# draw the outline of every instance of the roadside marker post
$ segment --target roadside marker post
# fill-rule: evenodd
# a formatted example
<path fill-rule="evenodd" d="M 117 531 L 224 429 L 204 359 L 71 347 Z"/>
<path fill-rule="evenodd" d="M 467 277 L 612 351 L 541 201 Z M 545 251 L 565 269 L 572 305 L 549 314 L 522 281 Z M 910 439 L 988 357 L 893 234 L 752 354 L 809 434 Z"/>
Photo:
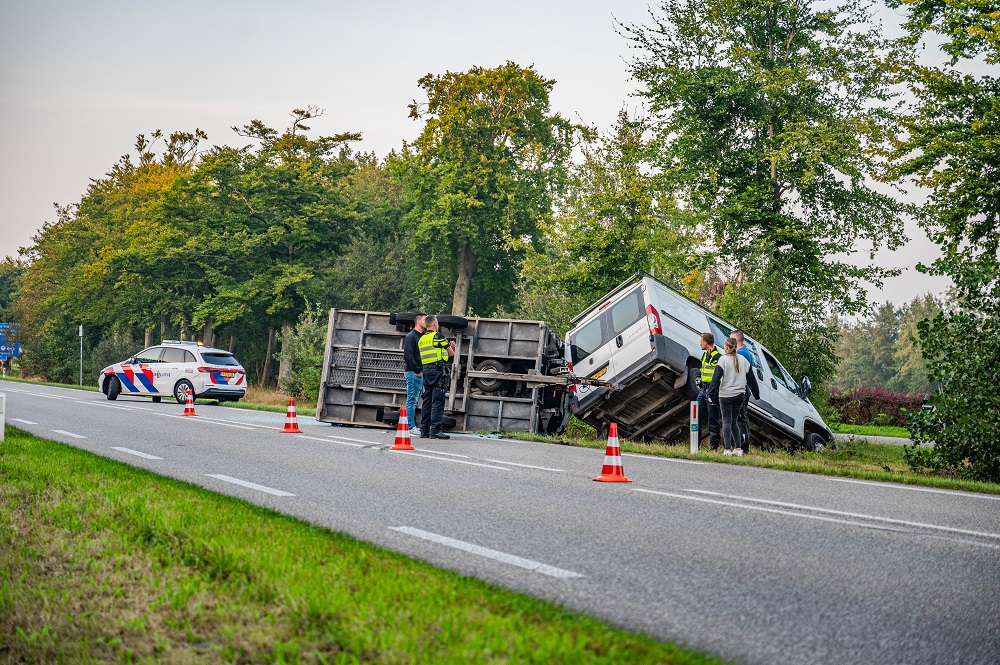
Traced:
<path fill-rule="evenodd" d="M 0 393 L 0 443 L 4 442 L 5 428 L 5 403 L 6 393 Z"/>
<path fill-rule="evenodd" d="M 698 401 L 690 401 L 690 454 L 697 454 L 699 449 L 699 434 L 700 436 L 698 420 Z"/>

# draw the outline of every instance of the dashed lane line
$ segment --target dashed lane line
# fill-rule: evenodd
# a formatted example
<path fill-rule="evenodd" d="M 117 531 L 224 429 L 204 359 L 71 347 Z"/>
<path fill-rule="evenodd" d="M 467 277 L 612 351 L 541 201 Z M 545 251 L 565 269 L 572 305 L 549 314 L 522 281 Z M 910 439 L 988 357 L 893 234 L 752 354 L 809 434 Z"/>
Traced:
<path fill-rule="evenodd" d="M 393 453 L 402 455 L 419 457 L 436 460 L 436 461 L 454 463 L 494 469 L 508 471 L 512 470 L 509 468 L 461 460 L 435 456 L 409 451 L 392 451 Z"/>
<path fill-rule="evenodd" d="M 343 441 L 334 441 L 328 438 L 323 438 L 306 435 L 302 434 L 295 438 L 301 438 L 324 442 L 325 443 L 335 443 L 348 446 L 361 448 L 366 447 L 364 444 L 347 442 Z"/>
<path fill-rule="evenodd" d="M 511 554 L 441 535 L 406 526 L 399 527 L 389 527 L 391 530 L 473 554 L 479 556 L 540 573 L 552 577 L 565 579 L 582 578 L 581 574 Z"/>
<path fill-rule="evenodd" d="M 974 531 L 924 523 L 896 519 L 851 512 L 834 510 L 811 506 L 732 495 L 700 490 L 689 489 L 684 491 L 739 501 L 743 501 L 799 510 L 882 523 L 900 527 L 916 528 L 976 537 L 1000 540 L 1000 534 Z"/>
<path fill-rule="evenodd" d="M 11 422 L 17 422 L 28 425 L 37 425 L 38 423 L 33 421 L 17 418 L 11 418 Z"/>
<path fill-rule="evenodd" d="M 127 448 L 121 447 L 111 447 L 111 449 L 115 450 L 147 459 L 154 460 L 159 460 L 163 459 L 163 458 L 145 453 Z"/>
<path fill-rule="evenodd" d="M 513 466 L 560 473 L 566 473 L 566 470 L 539 466 L 530 465 L 519 463 L 507 462 L 507 461 L 491 459 L 486 459 L 484 461 L 510 465 Z"/>
<path fill-rule="evenodd" d="M 206 476 L 214 478 L 218 480 L 267 493 L 273 495 L 283 497 L 291 497 L 296 495 L 280 490 L 221 474 L 206 474 Z"/>
<path fill-rule="evenodd" d="M 828 478 L 826 479 L 835 482 L 839 482 L 868 485 L 889 489 L 905 490 L 912 491 L 950 495 L 965 498 L 982 499 L 1000 501 L 1000 496 L 961 491 L 950 490 L 934 489 L 902 485 L 890 483 L 868 481 L 840 478 Z"/>
<path fill-rule="evenodd" d="M 50 431 L 57 433 L 65 435 L 74 438 L 80 439 L 84 439 L 88 438 L 86 436 L 59 429 L 54 429 Z"/>
<path fill-rule="evenodd" d="M 202 419 L 201 422 L 243 429 L 254 429 L 249 426 L 230 423 L 207 419 Z M 177 418 L 187 420 L 191 420 L 192 416 L 184 416 L 172 414 L 167 414 L 154 411 L 155 415 L 166 417 Z M 199 417 L 193 417 L 197 419 Z"/>

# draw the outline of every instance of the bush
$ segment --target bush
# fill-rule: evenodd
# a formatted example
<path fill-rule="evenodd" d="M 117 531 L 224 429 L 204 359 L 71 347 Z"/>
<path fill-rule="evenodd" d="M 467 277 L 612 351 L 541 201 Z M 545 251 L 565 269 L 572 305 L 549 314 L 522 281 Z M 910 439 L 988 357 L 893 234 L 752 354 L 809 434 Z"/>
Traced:
<path fill-rule="evenodd" d="M 835 388 L 831 388 L 828 401 L 829 407 L 835 411 L 837 421 L 846 424 L 860 425 L 895 426 L 906 427 L 909 423 L 910 414 L 919 412 L 926 396 L 922 394 L 910 394 L 891 391 L 880 387 L 859 387 L 846 391 L 842 391 Z"/>
<path fill-rule="evenodd" d="M 280 388 L 297 398 L 302 398 L 314 401 L 318 399 L 327 328 L 327 316 L 318 308 L 307 307 L 287 339 L 280 339 L 285 347 L 290 364 L 290 375 L 288 381 Z"/>

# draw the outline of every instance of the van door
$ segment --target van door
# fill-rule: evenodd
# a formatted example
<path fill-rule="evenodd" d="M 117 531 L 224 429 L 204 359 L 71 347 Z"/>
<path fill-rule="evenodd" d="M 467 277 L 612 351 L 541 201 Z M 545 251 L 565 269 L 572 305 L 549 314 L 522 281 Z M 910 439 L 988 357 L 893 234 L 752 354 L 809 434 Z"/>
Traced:
<path fill-rule="evenodd" d="M 609 380 L 608 375 L 613 373 L 611 359 L 613 344 L 608 344 L 607 319 L 604 312 L 600 312 L 592 319 L 569 333 L 567 339 L 567 351 L 574 375 Z M 590 386 L 580 385 L 577 390 L 578 408 L 584 408 L 587 402 L 599 394 L 599 389 Z"/>
<path fill-rule="evenodd" d="M 801 422 L 799 398 L 796 392 L 796 384 L 780 365 L 771 353 L 761 346 L 760 351 L 765 361 L 762 369 L 763 381 L 760 381 L 762 393 L 761 406 L 789 429 L 799 431 Z M 764 394 L 769 395 L 765 405 Z"/>
<path fill-rule="evenodd" d="M 614 381 L 625 383 L 638 371 L 643 369 L 642 362 L 654 348 L 650 338 L 650 326 L 646 317 L 646 299 L 644 295 L 645 290 L 641 284 L 610 307 L 607 313 L 607 328 L 611 357 L 611 371 Z"/>

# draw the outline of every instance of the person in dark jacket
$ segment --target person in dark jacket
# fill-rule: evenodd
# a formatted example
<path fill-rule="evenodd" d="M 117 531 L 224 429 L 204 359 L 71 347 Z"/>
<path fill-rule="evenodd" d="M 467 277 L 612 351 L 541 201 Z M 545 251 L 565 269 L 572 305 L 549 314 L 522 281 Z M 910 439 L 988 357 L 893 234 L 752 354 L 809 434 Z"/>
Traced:
<path fill-rule="evenodd" d="M 417 404 L 423 392 L 422 367 L 419 348 L 419 340 L 426 330 L 424 313 L 417 313 L 414 318 L 414 328 L 408 332 L 404 339 L 403 344 L 406 386 L 407 386 L 406 411 L 410 433 L 414 435 L 418 434 L 415 417 Z"/>

